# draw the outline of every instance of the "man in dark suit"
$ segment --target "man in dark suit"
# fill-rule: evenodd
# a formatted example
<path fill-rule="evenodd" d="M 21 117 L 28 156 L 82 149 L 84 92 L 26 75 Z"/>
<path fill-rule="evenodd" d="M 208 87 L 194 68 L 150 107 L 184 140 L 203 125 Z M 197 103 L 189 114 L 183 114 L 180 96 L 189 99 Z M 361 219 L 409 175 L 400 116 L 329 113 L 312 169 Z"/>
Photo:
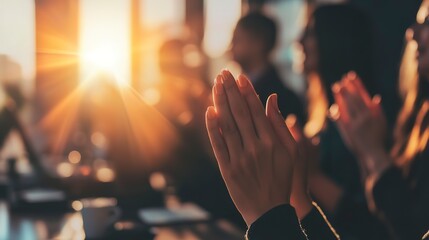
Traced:
<path fill-rule="evenodd" d="M 302 103 L 296 94 L 284 85 L 282 80 L 274 65 L 272 63 L 270 57 L 275 47 L 277 38 L 277 27 L 275 22 L 266 16 L 257 12 L 253 12 L 241 18 L 238 23 L 234 32 L 231 51 L 234 59 L 241 67 L 243 71 L 251 80 L 262 102 L 265 103 L 270 94 L 274 93 L 278 94 L 279 107 L 285 118 L 288 114 L 295 114 L 298 120 L 301 124 L 305 124 L 305 111 Z"/>

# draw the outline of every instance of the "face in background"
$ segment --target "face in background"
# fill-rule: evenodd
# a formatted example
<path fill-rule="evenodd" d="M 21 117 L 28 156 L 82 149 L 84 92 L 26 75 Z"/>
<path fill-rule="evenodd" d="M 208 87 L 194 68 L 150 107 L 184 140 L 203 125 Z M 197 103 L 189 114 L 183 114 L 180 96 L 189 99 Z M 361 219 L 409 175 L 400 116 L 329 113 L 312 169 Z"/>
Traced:
<path fill-rule="evenodd" d="M 317 72 L 318 71 L 319 59 L 319 53 L 317 43 L 317 41 L 314 28 L 314 23 L 310 22 L 304 32 L 299 42 L 301 44 L 303 52 L 305 56 L 303 63 L 303 70 L 306 75 Z"/>
<path fill-rule="evenodd" d="M 236 61 L 245 71 L 248 67 L 250 62 L 259 57 L 263 51 L 263 47 L 261 43 L 252 34 L 238 25 L 234 32 L 232 41 L 231 52 L 233 60 Z"/>
<path fill-rule="evenodd" d="M 419 23 L 415 24 L 412 28 L 414 32 L 414 39 L 417 43 L 418 47 L 417 51 L 417 55 L 418 69 L 419 75 L 424 77 L 425 79 L 429 80 L 429 18 L 427 15 L 423 23 Z"/>

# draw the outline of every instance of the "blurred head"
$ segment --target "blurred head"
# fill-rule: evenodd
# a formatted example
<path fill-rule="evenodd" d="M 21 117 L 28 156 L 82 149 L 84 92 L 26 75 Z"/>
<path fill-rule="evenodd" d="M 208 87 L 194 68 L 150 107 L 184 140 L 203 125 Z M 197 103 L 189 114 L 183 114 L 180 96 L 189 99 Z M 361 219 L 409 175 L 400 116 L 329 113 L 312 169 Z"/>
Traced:
<path fill-rule="evenodd" d="M 261 13 L 253 12 L 241 18 L 237 24 L 232 41 L 232 48 L 231 50 L 233 59 L 241 65 L 245 70 L 251 61 L 268 59 L 270 54 L 275 47 L 277 36 L 277 27 L 274 21 Z"/>
<path fill-rule="evenodd" d="M 303 51 L 305 55 L 305 58 L 303 63 L 303 67 L 304 73 L 308 75 L 308 74 L 318 72 L 319 66 L 319 53 L 317 39 L 315 35 L 314 23 L 314 19 L 311 19 L 311 20 L 308 24 L 300 40 L 301 45 Z"/>
<path fill-rule="evenodd" d="M 304 65 L 303 67 L 306 74 L 315 73 L 319 75 L 322 82 L 326 89 L 330 89 L 330 86 L 341 79 L 343 75 L 350 71 L 354 71 L 363 79 L 364 83 L 370 91 L 374 89 L 371 85 L 373 78 L 373 41 L 372 26 L 368 16 L 358 9 L 348 4 L 338 4 L 334 5 L 323 5 L 317 8 L 313 14 L 300 41 L 305 55 Z"/>
<path fill-rule="evenodd" d="M 419 10 L 419 15 L 416 23 L 410 28 L 413 32 L 413 38 L 417 44 L 417 51 L 416 58 L 417 56 L 418 74 L 427 80 L 429 79 L 429 23 L 429 19 L 428 14 L 429 10 L 429 6 L 423 5 L 420 11 Z"/>

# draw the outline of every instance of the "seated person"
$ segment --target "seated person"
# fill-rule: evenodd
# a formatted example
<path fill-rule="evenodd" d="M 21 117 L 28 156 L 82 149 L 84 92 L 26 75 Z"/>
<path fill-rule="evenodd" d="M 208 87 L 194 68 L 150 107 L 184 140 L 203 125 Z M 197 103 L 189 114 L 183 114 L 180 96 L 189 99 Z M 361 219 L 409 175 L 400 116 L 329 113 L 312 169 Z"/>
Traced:
<path fill-rule="evenodd" d="M 422 5 L 422 10 L 418 16 L 417 22 L 408 33 L 408 45 L 405 52 L 401 70 L 405 70 L 412 75 L 403 74 L 402 85 L 407 88 L 402 109 L 397 119 L 395 130 L 393 148 L 389 149 L 387 142 L 388 131 L 385 116 L 380 106 L 380 97 L 371 99 L 369 94 L 356 74 L 350 74 L 344 77 L 341 83 L 334 85 L 333 90 L 337 105 L 339 110 L 333 117 L 347 146 L 354 152 L 361 170 L 361 175 L 365 185 L 367 201 L 373 211 L 392 231 L 393 239 L 418 239 L 426 232 L 429 225 L 429 178 L 427 173 L 429 169 L 429 58 L 429 53 L 426 49 L 429 43 L 429 20 L 428 15 L 429 1 L 425 0 Z"/>
<path fill-rule="evenodd" d="M 303 132 L 295 125 L 287 126 L 278 108 L 277 95 L 273 94 L 268 98 L 266 113 L 255 92 L 250 81 L 242 75 L 237 82 L 227 70 L 217 77 L 213 91 L 214 107 L 209 107 L 206 114 L 206 123 L 211 143 L 223 177 L 226 183 L 229 193 L 249 228 L 246 237 L 251 240 L 264 239 L 311 239 L 340 239 L 336 233 L 322 213 L 312 201 L 308 193 L 307 178 L 307 166 L 308 158 L 302 150 L 303 145 Z M 420 239 L 418 236 L 410 235 L 412 239 Z M 427 240 L 428 234 L 422 238 Z"/>
<path fill-rule="evenodd" d="M 334 98 L 330 89 L 333 84 L 340 81 L 343 76 L 352 70 L 362 77 L 364 86 L 373 94 L 377 93 L 373 56 L 374 52 L 374 38 L 371 19 L 360 9 L 350 4 L 326 4 L 317 7 L 311 15 L 308 23 L 300 40 L 305 57 L 303 63 L 303 68 L 308 87 L 307 93 L 308 113 L 308 120 L 304 127 L 305 135 L 320 142 L 315 148 L 313 160 L 315 167 L 311 172 L 309 181 L 310 191 L 313 197 L 323 209 L 330 218 L 332 223 L 343 238 L 372 240 L 386 239 L 388 231 L 378 219 L 370 213 L 365 200 L 365 192 L 360 177 L 359 166 L 354 155 L 345 145 L 336 126 L 327 116 L 328 109 L 334 102 Z"/>
<path fill-rule="evenodd" d="M 275 22 L 271 19 L 259 13 L 254 12 L 242 17 L 239 21 L 234 32 L 231 51 L 233 58 L 241 67 L 244 73 L 249 76 L 262 102 L 265 103 L 269 96 L 273 92 L 277 92 L 279 99 L 279 108 L 285 116 L 292 114 L 296 115 L 300 123 L 303 124 L 305 120 L 304 108 L 302 103 L 296 94 L 284 85 L 280 76 L 270 59 L 270 56 L 275 47 L 277 38 L 277 27 Z"/>

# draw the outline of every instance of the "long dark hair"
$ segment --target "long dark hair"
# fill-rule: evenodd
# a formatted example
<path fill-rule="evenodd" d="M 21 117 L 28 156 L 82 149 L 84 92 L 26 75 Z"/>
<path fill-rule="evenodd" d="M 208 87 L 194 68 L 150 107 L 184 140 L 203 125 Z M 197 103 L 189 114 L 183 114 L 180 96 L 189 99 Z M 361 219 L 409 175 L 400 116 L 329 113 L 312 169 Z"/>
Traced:
<path fill-rule="evenodd" d="M 358 8 L 349 4 L 328 4 L 319 6 L 313 13 L 310 19 L 310 24 L 313 24 L 312 34 L 314 35 L 318 49 L 318 68 L 316 73 L 308 75 L 308 89 L 307 93 L 309 106 L 309 121 L 305 129 L 306 135 L 310 137 L 315 135 L 321 130 L 325 124 L 325 114 L 327 109 L 319 110 L 322 108 L 326 108 L 334 103 L 333 95 L 330 89 L 333 84 L 341 79 L 346 74 L 351 71 L 356 72 L 361 78 L 365 86 L 371 94 L 375 94 L 378 90 L 374 81 L 374 38 L 372 22 L 368 15 Z"/>
<path fill-rule="evenodd" d="M 394 135 L 395 141 L 394 146 L 391 152 L 396 164 L 405 170 L 407 170 L 416 155 L 420 153 L 426 149 L 429 138 L 429 81 L 418 74 L 417 66 L 416 53 L 417 45 L 415 41 L 409 38 L 405 49 L 402 61 L 400 75 L 400 91 L 403 98 L 403 104 L 396 123 Z M 428 7 L 426 4 L 421 7 Z"/>
<path fill-rule="evenodd" d="M 337 5 L 324 5 L 316 9 L 313 14 L 315 34 L 319 49 L 319 74 L 327 92 L 329 102 L 333 104 L 333 98 L 330 90 L 330 86 L 341 79 L 343 75 L 351 71 L 355 71 L 362 79 L 367 88 L 374 93 L 375 89 L 374 79 L 373 28 L 369 17 L 362 11 L 356 7 L 348 4 L 341 4 Z"/>

